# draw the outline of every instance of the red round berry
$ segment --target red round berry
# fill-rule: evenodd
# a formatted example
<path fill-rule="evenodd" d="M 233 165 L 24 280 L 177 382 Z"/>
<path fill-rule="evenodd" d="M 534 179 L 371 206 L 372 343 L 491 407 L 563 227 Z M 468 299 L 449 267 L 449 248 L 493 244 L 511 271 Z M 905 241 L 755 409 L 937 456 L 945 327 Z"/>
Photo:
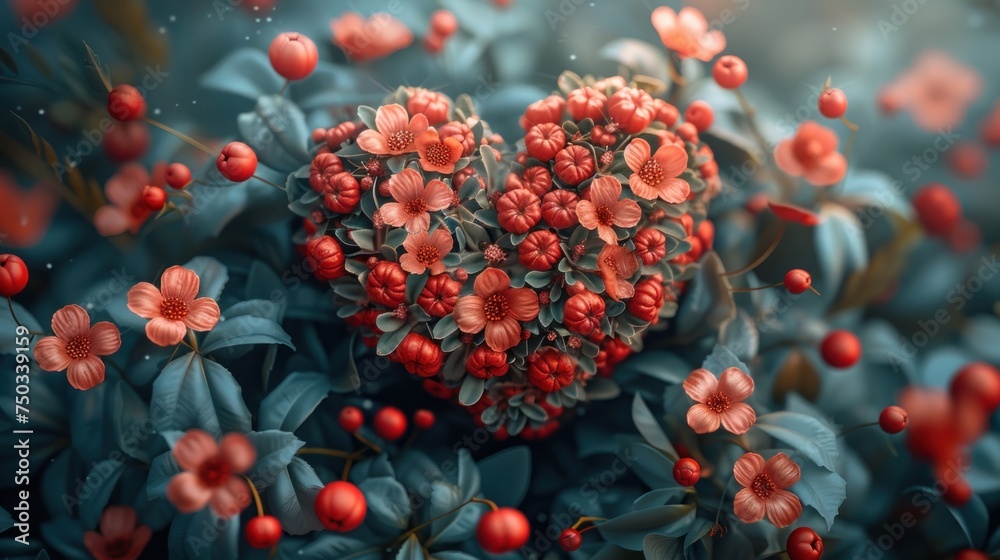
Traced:
<path fill-rule="evenodd" d="M 191 182 L 192 176 L 190 169 L 185 165 L 181 163 L 171 163 L 166 170 L 166 182 L 171 187 L 179 190 L 184 188 Z"/>
<path fill-rule="evenodd" d="M 144 121 L 135 120 L 123 122 L 117 122 L 105 135 L 102 142 L 102 146 L 106 156 L 115 163 L 123 163 L 136 160 L 146 154 L 150 143 L 150 134 L 148 125 Z"/>
<path fill-rule="evenodd" d="M 820 347 L 820 352 L 824 362 L 833 367 L 838 368 L 846 368 L 855 364 L 860 358 L 862 350 L 861 344 L 857 336 L 850 332 L 845 330 L 833 330 L 823 340 Z"/>
<path fill-rule="evenodd" d="M 304 35 L 298 33 L 290 32 L 279 34 L 272 42 L 268 51 L 268 56 L 272 66 L 277 73 L 288 80 L 300 80 L 310 75 L 314 70 L 318 62 L 318 51 L 314 42 Z"/>
<path fill-rule="evenodd" d="M 258 161 L 255 152 L 247 145 L 241 142 L 231 142 L 223 148 L 217 159 L 216 164 L 219 171 L 225 178 L 233 182 L 243 182 L 249 180 L 256 171 Z"/>
<path fill-rule="evenodd" d="M 404 413 L 397 408 L 390 406 L 386 406 L 378 411 L 374 417 L 373 426 L 376 433 L 382 438 L 386 440 L 393 441 L 398 439 L 404 435 L 408 426 L 408 422 Z"/>
<path fill-rule="evenodd" d="M 901 432 L 906 428 L 908 420 L 907 412 L 902 408 L 898 406 L 888 406 L 881 411 L 879 418 L 879 424 L 882 430 L 889 434 L 895 434 Z"/>
<path fill-rule="evenodd" d="M 791 532 L 788 537 L 786 543 L 786 552 L 791 560 L 819 560 L 823 554 L 823 541 L 816 532 L 807 527 L 800 527 Z"/>
<path fill-rule="evenodd" d="M 801 294 L 810 288 L 811 284 L 811 275 L 803 269 L 792 269 L 785 274 L 784 281 L 784 286 L 791 294 Z"/>
<path fill-rule="evenodd" d="M 435 424 L 436 418 L 433 412 L 425 409 L 420 409 L 415 412 L 413 418 L 413 422 L 416 427 L 422 430 L 428 430 Z"/>
<path fill-rule="evenodd" d="M 144 187 L 142 199 L 147 208 L 155 212 L 163 209 L 167 199 L 167 195 L 163 188 L 156 186 L 148 185 Z"/>
<path fill-rule="evenodd" d="M 526 544 L 530 535 L 530 525 L 524 514 L 518 510 L 507 506 L 493 511 L 488 512 L 481 517 L 476 528 L 476 538 L 481 548 L 493 554 L 502 554 L 518 550 Z"/>
<path fill-rule="evenodd" d="M 955 554 L 954 560 L 989 560 L 989 557 L 983 552 L 977 550 L 971 549 L 964 549 Z"/>
<path fill-rule="evenodd" d="M 952 191 L 946 185 L 931 183 L 919 189 L 912 199 L 912 203 L 917 215 L 918 219 L 928 234 L 942 236 L 951 232 L 959 223 L 962 217 L 962 210 L 959 202 Z"/>
<path fill-rule="evenodd" d="M 259 549 L 268 549 L 276 545 L 279 541 L 282 535 L 282 527 L 280 521 L 275 517 L 268 515 L 263 515 L 252 518 L 247 524 L 245 530 L 245 537 L 248 543 L 251 547 Z"/>
<path fill-rule="evenodd" d="M 324 486 L 317 496 L 314 505 L 314 510 L 320 522 L 329 530 L 339 532 L 349 532 L 360 526 L 364 520 L 367 512 L 367 505 L 364 495 L 357 486 L 345 481 L 334 481 Z"/>
<path fill-rule="evenodd" d="M 694 126 L 699 132 L 703 132 L 711 126 L 714 120 L 714 112 L 711 106 L 706 101 L 697 100 L 688 105 L 684 114 L 684 120 Z"/>
<path fill-rule="evenodd" d="M 848 105 L 848 101 L 844 92 L 837 88 L 827 88 L 819 95 L 818 102 L 818 107 L 821 114 L 830 119 L 838 119 L 846 112 Z"/>
<path fill-rule="evenodd" d="M 338 423 L 343 430 L 349 433 L 357 432 L 362 426 L 364 422 L 364 416 L 360 408 L 353 406 L 345 406 L 340 412 L 338 418 Z"/>
<path fill-rule="evenodd" d="M 950 384 L 950 392 L 953 399 L 960 404 L 974 403 L 990 414 L 1000 406 L 1000 370 L 990 364 L 982 362 L 974 362 L 966 365 L 956 373 Z"/>
<path fill-rule="evenodd" d="M 699 481 L 701 472 L 700 466 L 698 462 L 691 458 L 681 458 L 675 464 L 673 468 L 673 476 L 675 481 L 682 486 L 693 486 Z"/>
<path fill-rule="evenodd" d="M 564 551 L 571 552 L 578 550 L 582 545 L 582 534 L 577 529 L 571 528 L 567 528 L 562 531 L 559 536 L 559 542 L 561 547 Z"/>
<path fill-rule="evenodd" d="M 454 35 L 458 28 L 458 22 L 454 15 L 451 11 L 442 9 L 436 11 L 431 15 L 430 24 L 430 28 L 433 34 L 440 36 L 442 38 L 447 38 Z"/>
<path fill-rule="evenodd" d="M 950 169 L 956 174 L 965 179 L 970 180 L 977 179 L 984 173 L 988 166 L 989 162 L 989 156 L 985 148 L 980 144 L 970 141 L 960 141 L 949 150 L 947 160 Z"/>
<path fill-rule="evenodd" d="M 955 481 L 947 480 L 947 486 L 944 490 L 942 496 L 945 502 L 952 506 L 959 507 L 963 506 L 970 501 L 974 493 L 969 483 L 962 477 Z"/>
<path fill-rule="evenodd" d="M 714 79 L 719 86 L 725 89 L 735 89 L 740 87 L 744 84 L 748 77 L 748 69 L 745 63 L 741 58 L 731 55 L 726 55 L 718 59 L 714 65 L 712 73 Z"/>
<path fill-rule="evenodd" d="M 21 292 L 27 285 L 29 278 L 29 272 L 27 266 L 21 258 L 12 254 L 4 254 L 0 256 L 0 296 L 8 298 L 15 296 Z"/>
<path fill-rule="evenodd" d="M 146 101 L 141 92 L 133 86 L 126 84 L 121 84 L 112 89 L 109 93 L 107 99 L 107 109 L 110 116 L 115 119 L 121 121 L 128 121 L 142 118 L 146 115 L 147 107 Z"/>

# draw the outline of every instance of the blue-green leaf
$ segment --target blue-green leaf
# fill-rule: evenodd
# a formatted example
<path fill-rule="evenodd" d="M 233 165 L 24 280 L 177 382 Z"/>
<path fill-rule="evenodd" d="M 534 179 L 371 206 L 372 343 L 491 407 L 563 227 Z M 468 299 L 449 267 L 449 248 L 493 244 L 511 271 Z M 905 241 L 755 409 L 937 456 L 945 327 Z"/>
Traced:
<path fill-rule="evenodd" d="M 330 376 L 315 372 L 293 372 L 262 400 L 258 425 L 263 430 L 273 429 L 293 433 L 313 412 L 328 395 L 332 388 Z"/>
<path fill-rule="evenodd" d="M 683 536 L 693 520 L 695 508 L 694 504 L 680 504 L 649 508 L 628 513 L 597 524 L 598 530 L 605 539 L 624 548 L 631 550 L 643 550 L 643 540 L 649 533 L 657 533 L 669 536 Z"/>
<path fill-rule="evenodd" d="M 831 429 L 818 419 L 804 414 L 791 412 L 775 412 L 758 417 L 755 427 L 760 430 L 789 445 L 820 466 L 832 471 L 836 469 L 839 452 L 837 445 L 836 436 Z"/>
<path fill-rule="evenodd" d="M 806 462 L 801 464 L 801 479 L 789 489 L 798 496 L 803 505 L 812 507 L 817 510 L 827 523 L 827 530 L 831 529 L 840 507 L 846 498 L 847 492 L 847 481 L 837 473 Z"/>
<path fill-rule="evenodd" d="M 258 490 L 263 490 L 273 484 L 295 456 L 297 450 L 305 444 L 291 433 L 274 430 L 259 431 L 246 434 L 257 451 L 257 460 L 253 467 L 246 473 Z"/>
<path fill-rule="evenodd" d="M 478 463 L 479 471 L 481 478 L 482 494 L 502 507 L 518 507 L 527 493 L 531 479 L 531 450 L 526 446 L 521 445 L 509 448 L 489 456 Z"/>

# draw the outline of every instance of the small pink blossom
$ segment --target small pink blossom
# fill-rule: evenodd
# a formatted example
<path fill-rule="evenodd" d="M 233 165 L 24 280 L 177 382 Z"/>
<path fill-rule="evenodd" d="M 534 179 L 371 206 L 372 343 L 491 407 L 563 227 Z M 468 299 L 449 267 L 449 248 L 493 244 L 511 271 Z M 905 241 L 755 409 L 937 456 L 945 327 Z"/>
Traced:
<path fill-rule="evenodd" d="M 676 204 L 686 201 L 690 193 L 690 184 L 678 177 L 687 169 L 688 155 L 684 148 L 674 143 L 664 143 L 652 154 L 649 143 L 639 137 L 632 140 L 625 149 L 625 161 L 632 173 L 629 179 L 630 189 L 639 197 L 649 200 L 659 198 L 671 204 Z"/>
<path fill-rule="evenodd" d="M 540 308 L 537 295 L 529 288 L 512 288 L 508 274 L 495 268 L 486 268 L 476 279 L 474 283 L 475 294 L 460 298 L 453 311 L 454 318 L 463 333 L 476 334 L 486 329 L 485 340 L 487 345 L 496 352 L 503 352 L 518 344 L 521 339 L 521 323 L 534 320 L 538 315 Z"/>
<path fill-rule="evenodd" d="M 679 13 L 666 6 L 661 6 L 654 10 L 651 17 L 652 23 L 664 45 L 675 52 L 682 58 L 694 58 L 707 62 L 726 48 L 726 38 L 720 30 L 709 30 L 709 25 L 704 15 L 698 9 L 691 7 L 682 8 Z"/>
<path fill-rule="evenodd" d="M 402 269 L 413 274 L 420 274 L 429 269 L 431 274 L 441 274 L 447 269 L 441 259 L 453 249 L 453 240 L 451 234 L 444 228 L 439 228 L 429 235 L 426 231 L 409 234 L 402 245 L 407 252 L 399 257 L 399 262 Z"/>
<path fill-rule="evenodd" d="M 425 132 L 429 126 L 427 117 L 422 114 L 416 114 L 410 119 L 405 108 L 398 104 L 383 105 L 377 109 L 375 118 L 376 130 L 367 129 L 361 132 L 357 141 L 359 147 L 370 153 L 380 155 L 399 155 L 417 151 L 415 142 L 418 136 Z"/>
<path fill-rule="evenodd" d="M 240 475 L 250 469 L 256 461 L 256 450 L 248 438 L 240 433 L 229 433 L 218 444 L 212 435 L 200 429 L 190 429 L 174 445 L 172 455 L 183 471 L 170 479 L 166 491 L 168 500 L 183 514 L 194 513 L 209 505 L 215 514 L 224 519 L 238 514 L 250 504 L 250 495 L 247 483 Z"/>
<path fill-rule="evenodd" d="M 726 369 L 719 380 L 708 370 L 701 368 L 692 371 L 684 382 L 683 387 L 687 395 L 697 403 L 688 409 L 687 424 L 697 433 L 702 434 L 716 431 L 721 426 L 732 433 L 739 435 L 749 430 L 756 421 L 756 415 L 752 407 L 743 402 L 754 391 L 754 383 L 751 377 L 739 369 L 732 367 Z"/>
<path fill-rule="evenodd" d="M 606 244 L 598 256 L 598 265 L 602 279 L 605 285 L 605 290 L 609 297 L 616 301 L 633 297 L 635 293 L 635 288 L 629 280 L 639 268 L 639 259 L 635 251 L 613 244 Z"/>
<path fill-rule="evenodd" d="M 152 535 L 151 529 L 145 525 L 137 525 L 137 516 L 135 510 L 131 507 L 119 505 L 114 505 L 106 508 L 103 513 L 99 525 L 100 532 L 94 531 L 87 531 L 84 535 L 83 539 L 85 547 L 96 560 L 136 560 L 145 549 Z"/>
<path fill-rule="evenodd" d="M 735 462 L 733 469 L 734 477 L 743 488 L 734 497 L 734 512 L 740 520 L 746 523 L 755 523 L 767 516 L 768 520 L 777 527 L 782 528 L 791 524 L 802 514 L 802 506 L 798 497 L 787 489 L 797 483 L 801 475 L 800 467 L 785 454 L 779 452 L 765 462 L 764 458 L 756 453 L 746 453 Z"/>
<path fill-rule="evenodd" d="M 148 340 L 160 346 L 172 346 L 180 343 L 189 329 L 201 332 L 210 331 L 218 322 L 221 314 L 217 302 L 209 297 L 196 298 L 200 288 L 200 279 L 196 273 L 180 266 L 172 266 L 162 274 L 160 290 L 148 282 L 140 282 L 130 289 L 127 295 L 127 306 L 134 313 L 143 318 L 150 319 L 145 328 Z"/>
<path fill-rule="evenodd" d="M 99 356 L 107 356 L 116 352 L 121 346 L 120 330 L 110 322 L 100 322 L 92 326 L 88 313 L 79 305 L 67 305 L 53 314 L 51 324 L 55 336 L 43 337 L 35 346 L 35 358 L 42 369 L 48 371 L 58 371 L 67 370 L 67 378 L 71 386 L 80 390 L 88 390 L 104 382 L 106 366 Z"/>
<path fill-rule="evenodd" d="M 146 185 L 165 186 L 165 168 L 155 169 L 152 178 L 140 164 L 130 163 L 121 167 L 105 184 L 105 193 L 110 204 L 98 208 L 94 216 L 94 223 L 99 233 L 104 236 L 118 235 L 125 232 L 136 233 L 153 213 L 142 198 Z"/>
<path fill-rule="evenodd" d="M 915 123 L 923 129 L 934 132 L 951 128 L 961 123 L 970 104 L 978 98 L 982 91 L 982 77 L 975 69 L 968 67 L 941 51 L 927 50 L 920 55 L 912 67 L 883 89 L 882 96 L 891 100 L 895 109 L 908 108 Z"/>
<path fill-rule="evenodd" d="M 642 216 L 641 210 L 636 201 L 629 199 L 620 199 L 622 188 L 621 184 L 616 178 L 609 176 L 603 176 L 595 179 L 591 184 L 589 192 L 589 200 L 585 199 L 578 202 L 577 208 L 580 224 L 590 230 L 597 230 L 600 238 L 610 245 L 617 245 L 617 234 L 614 229 L 615 226 L 625 228 L 633 227 L 638 223 Z"/>
<path fill-rule="evenodd" d="M 395 202 L 384 203 L 380 208 L 381 216 L 384 223 L 396 227 L 405 227 L 408 232 L 415 233 L 428 230 L 430 225 L 430 212 L 442 210 L 449 207 L 453 198 L 453 192 L 444 182 L 434 179 L 425 185 L 421 172 L 408 167 L 388 180 L 388 190 Z"/>
<path fill-rule="evenodd" d="M 331 20 L 330 25 L 333 35 L 333 41 L 352 61 L 361 62 L 383 58 L 412 44 L 414 36 L 407 26 L 387 13 L 374 13 L 367 20 L 358 13 L 347 11 L 338 18 Z"/>
<path fill-rule="evenodd" d="M 799 128 L 793 138 L 779 142 L 774 153 L 776 163 L 781 170 L 795 177 L 803 176 L 806 181 L 815 186 L 820 187 L 830 186 L 840 181 L 847 172 L 847 160 L 837 149 L 839 140 L 833 131 L 813 121 L 805 121 Z"/>

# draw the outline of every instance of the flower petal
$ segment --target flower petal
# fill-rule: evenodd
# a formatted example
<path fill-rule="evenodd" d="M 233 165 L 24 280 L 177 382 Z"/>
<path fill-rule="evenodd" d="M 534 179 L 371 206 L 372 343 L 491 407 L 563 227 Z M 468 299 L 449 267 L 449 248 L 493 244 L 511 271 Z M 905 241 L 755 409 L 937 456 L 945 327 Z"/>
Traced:
<path fill-rule="evenodd" d="M 145 329 L 147 337 L 150 341 L 157 345 L 165 347 L 173 346 L 180 343 L 188 330 L 184 322 L 179 320 L 171 320 L 160 317 L 155 317 L 147 323 Z"/>
<path fill-rule="evenodd" d="M 633 193 L 643 199 L 650 200 L 657 198 L 658 194 L 658 190 L 643 181 L 638 174 L 634 173 L 629 177 L 629 185 Z"/>
<path fill-rule="evenodd" d="M 453 316 L 461 331 L 467 333 L 475 334 L 481 332 L 486 326 L 486 319 L 484 310 L 485 300 L 476 294 L 462 297 L 458 300 L 453 311 Z"/>
<path fill-rule="evenodd" d="M 725 369 L 719 381 L 718 389 L 732 401 L 739 402 L 744 400 L 750 396 L 754 389 L 754 383 L 752 378 L 747 374 L 738 368 L 732 367 Z"/>
<path fill-rule="evenodd" d="M 840 181 L 846 173 L 847 169 L 847 162 L 845 157 L 839 152 L 833 152 L 823 158 L 814 166 L 806 170 L 804 177 L 806 181 L 815 186 L 820 187 L 832 186 Z"/>
<path fill-rule="evenodd" d="M 214 299 L 206 297 L 194 299 L 188 306 L 188 312 L 183 321 L 186 326 L 196 331 L 203 332 L 211 330 L 218 322 L 220 318 L 220 309 L 217 303 Z"/>
<path fill-rule="evenodd" d="M 105 377 L 105 364 L 101 359 L 94 355 L 90 355 L 82 359 L 72 361 L 67 369 L 67 378 L 71 386 L 79 390 L 88 390 L 98 385 L 104 381 Z"/>
<path fill-rule="evenodd" d="M 411 253 L 405 253 L 399 257 L 399 264 L 403 270 L 412 274 L 421 274 L 428 268 L 422 263 Z"/>
<path fill-rule="evenodd" d="M 611 207 L 617 202 L 620 197 L 622 188 L 620 183 L 616 178 L 608 176 L 604 176 L 594 179 L 590 186 L 589 197 L 591 202 L 597 207 Z"/>
<path fill-rule="evenodd" d="M 147 546 L 152 534 L 151 529 L 145 525 L 139 525 L 132 534 L 131 543 L 128 560 L 134 560 L 138 558 Z"/>
<path fill-rule="evenodd" d="M 109 322 L 103 321 L 97 323 L 90 328 L 89 335 L 91 353 L 97 356 L 106 356 L 114 353 L 121 347 L 121 341 L 120 332 L 117 326 Z"/>
<path fill-rule="evenodd" d="M 216 489 L 211 498 L 210 502 L 210 506 L 213 512 L 221 518 L 226 519 L 236 516 L 241 512 L 249 505 L 251 500 L 248 486 L 242 477 L 232 476 L 224 487 Z"/>
<path fill-rule="evenodd" d="M 161 293 L 164 298 L 177 298 L 184 302 L 191 302 L 198 294 L 200 287 L 200 279 L 194 271 L 178 266 L 172 266 L 165 271 L 160 279 Z"/>
<path fill-rule="evenodd" d="M 140 317 L 150 319 L 161 316 L 161 308 L 163 301 L 163 297 L 159 289 L 147 282 L 140 282 L 131 288 L 127 295 L 127 305 L 128 309 Z"/>
<path fill-rule="evenodd" d="M 454 246 L 454 242 L 452 236 L 446 228 L 438 228 L 430 236 L 427 242 L 436 248 L 443 256 L 451 252 Z"/>
<path fill-rule="evenodd" d="M 759 522 L 764 516 L 766 512 L 766 507 L 764 501 L 759 498 L 748 488 L 744 488 L 737 493 L 734 499 L 734 512 L 741 521 L 749 524 Z"/>
<path fill-rule="evenodd" d="M 51 336 L 43 338 L 36 343 L 34 353 L 35 359 L 42 370 L 53 372 L 62 371 L 68 368 L 72 360 L 67 354 L 65 341 L 55 336 Z"/>
<path fill-rule="evenodd" d="M 771 494 L 765 502 L 766 511 L 768 519 L 778 528 L 782 528 L 792 524 L 797 519 L 801 516 L 802 510 L 802 505 L 800 499 L 794 494 L 785 490 L 777 490 Z"/>
<path fill-rule="evenodd" d="M 51 325 L 55 335 L 64 340 L 67 341 L 79 336 L 86 336 L 89 331 L 91 322 L 89 314 L 80 305 L 70 304 L 56 311 L 53 315 L 51 321 Z"/>
<path fill-rule="evenodd" d="M 711 396 L 718 391 L 718 381 L 714 375 L 706 369 L 698 368 L 690 373 L 683 383 L 683 388 L 689 397 L 697 402 L 704 403 Z"/>
<path fill-rule="evenodd" d="M 508 298 L 510 316 L 519 321 L 525 322 L 533 320 L 537 317 L 540 310 L 540 307 L 537 294 L 530 288 L 507 289 L 505 294 Z"/>
<path fill-rule="evenodd" d="M 498 269 L 492 268 L 486 268 L 476 279 L 474 283 L 475 293 L 483 298 L 486 298 L 497 293 L 504 291 L 510 287 L 510 280 L 508 275 L 504 272 Z"/>
<path fill-rule="evenodd" d="M 219 452 L 219 447 L 212 435 L 202 429 L 191 429 L 175 442 L 172 453 L 179 466 L 186 471 L 197 471 L 204 462 L 217 456 Z"/>
<path fill-rule="evenodd" d="M 381 215 L 382 219 L 385 223 L 394 227 L 401 227 L 406 223 L 409 216 L 405 211 L 403 204 L 395 202 L 391 202 L 382 205 L 379 211 Z"/>
<path fill-rule="evenodd" d="M 608 226 L 599 225 L 597 229 L 599 237 L 606 243 L 610 245 L 616 245 L 618 241 L 617 234 L 613 228 Z"/>
<path fill-rule="evenodd" d="M 688 155 L 685 149 L 675 144 L 665 144 L 660 147 L 652 157 L 657 161 L 666 177 L 671 178 L 679 177 L 686 169 L 688 164 Z"/>
<path fill-rule="evenodd" d="M 117 207 L 110 205 L 106 205 L 97 209 L 94 215 L 94 225 L 101 236 L 110 236 L 117 235 L 129 230 L 131 223 L 127 214 Z"/>
<path fill-rule="evenodd" d="M 765 461 L 763 457 L 756 453 L 745 453 L 736 461 L 733 467 L 733 473 L 735 478 L 740 485 L 746 487 L 751 486 L 755 478 L 763 472 L 765 465 Z"/>
<path fill-rule="evenodd" d="M 637 225 L 642 216 L 642 213 L 638 203 L 633 200 L 626 199 L 618 202 L 612 207 L 613 216 L 612 220 L 615 225 L 628 228 Z"/>
<path fill-rule="evenodd" d="M 721 414 L 721 421 L 724 428 L 731 433 L 738 435 L 745 433 L 753 426 L 756 421 L 756 415 L 754 409 L 749 405 L 745 403 L 736 403 L 731 405 L 728 409 Z"/>
<path fill-rule="evenodd" d="M 385 137 L 381 133 L 368 129 L 361 132 L 358 137 L 357 142 L 358 146 L 365 151 L 374 154 L 385 154 L 389 153 L 388 143 Z"/>
<path fill-rule="evenodd" d="M 398 104 L 390 104 L 379 107 L 376 112 L 375 124 L 377 129 L 383 136 L 387 136 L 391 133 L 407 129 L 409 118 L 408 114 L 405 108 Z"/>
<path fill-rule="evenodd" d="M 630 170 L 636 173 L 640 171 L 645 164 L 650 158 L 651 150 L 648 142 L 640 138 L 635 138 L 629 143 L 624 152 L 624 158 Z"/>
<path fill-rule="evenodd" d="M 587 229 L 593 230 L 600 226 L 596 215 L 596 208 L 592 202 L 588 200 L 580 200 L 577 204 L 576 208 L 578 219 L 581 225 Z"/>
<path fill-rule="evenodd" d="M 118 208 L 127 210 L 137 202 L 142 195 L 145 186 L 149 181 L 149 176 L 145 169 L 139 163 L 129 163 L 121 167 L 105 184 L 105 193 L 109 201 Z"/>
<path fill-rule="evenodd" d="M 224 436 L 219 444 L 219 448 L 221 455 L 225 457 L 234 473 L 243 473 L 250 469 L 254 464 L 256 460 L 256 449 L 247 437 L 240 433 L 231 433 Z"/>
<path fill-rule="evenodd" d="M 172 504 L 183 514 L 194 513 L 201 510 L 207 505 L 213 494 L 211 490 L 201 485 L 196 474 L 189 472 L 181 472 L 171 478 L 167 487 L 166 494 L 168 501 Z"/>
<path fill-rule="evenodd" d="M 136 526 L 137 518 L 135 510 L 131 507 L 120 505 L 113 505 L 106 508 L 101 517 L 99 524 L 101 535 L 107 539 L 112 541 L 127 537 L 132 533 Z"/>
<path fill-rule="evenodd" d="M 404 225 L 407 232 L 412 233 L 427 231 L 430 225 L 430 216 L 428 212 L 423 212 L 418 215 L 410 217 L 407 219 Z"/>
<path fill-rule="evenodd" d="M 779 488 L 784 489 L 789 487 L 797 483 L 801 475 L 801 469 L 793 460 L 783 453 L 778 453 L 770 458 L 765 465 L 764 470 L 774 481 Z"/>
<path fill-rule="evenodd" d="M 656 193 L 659 198 L 670 204 L 678 204 L 687 200 L 690 193 L 690 186 L 685 180 L 677 178 L 663 180 L 660 185 L 656 187 Z"/>
<path fill-rule="evenodd" d="M 720 415 L 710 409 L 704 404 L 697 403 L 690 407 L 687 413 L 687 422 L 690 428 L 699 434 L 709 433 L 718 430 L 720 423 Z"/>
<path fill-rule="evenodd" d="M 436 179 L 429 182 L 423 190 L 421 197 L 424 201 L 428 211 L 434 211 L 441 210 L 449 207 L 454 197 L 454 193 L 448 185 L 441 181 Z"/>
<path fill-rule="evenodd" d="M 493 350 L 499 352 L 503 352 L 516 345 L 520 342 L 521 327 L 519 322 L 510 315 L 509 315 L 498 321 L 489 321 L 486 326 L 485 340 L 488 346 Z"/>
<path fill-rule="evenodd" d="M 108 552 L 106 546 L 106 540 L 98 533 L 94 531 L 86 531 L 83 537 L 84 544 L 87 549 L 96 560 L 112 560 L 113 558 Z"/>
<path fill-rule="evenodd" d="M 797 177 L 803 175 L 804 169 L 795 156 L 793 150 L 793 139 L 787 139 L 778 143 L 774 152 L 775 162 L 781 170 L 790 175 Z"/>

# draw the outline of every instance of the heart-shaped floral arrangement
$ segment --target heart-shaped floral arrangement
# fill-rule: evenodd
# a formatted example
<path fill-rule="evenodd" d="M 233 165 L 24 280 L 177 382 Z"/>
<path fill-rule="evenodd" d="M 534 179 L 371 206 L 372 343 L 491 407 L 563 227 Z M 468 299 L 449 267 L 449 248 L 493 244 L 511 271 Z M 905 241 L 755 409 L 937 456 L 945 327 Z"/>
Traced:
<path fill-rule="evenodd" d="M 676 301 L 697 260 L 712 243 L 712 224 L 704 220 L 707 202 L 720 186 L 712 151 L 697 136 L 707 108 L 693 105 L 682 122 L 679 109 L 618 77 L 596 80 L 566 73 L 558 81 L 563 92 L 531 104 L 519 122 L 526 133 L 512 162 L 505 164 L 503 140 L 478 118 L 468 95 L 455 100 L 421 88 L 400 88 L 380 108 L 359 107 L 359 121 L 344 122 L 316 136 L 314 156 L 287 185 L 292 209 L 305 218 L 304 250 L 317 278 L 329 281 L 340 303 L 338 314 L 356 328 L 367 344 L 421 378 L 430 393 L 461 403 L 492 431 L 538 438 L 554 431 L 563 412 L 585 400 L 595 377 L 609 377 L 615 365 L 641 348 L 644 334 L 676 313 Z"/>

